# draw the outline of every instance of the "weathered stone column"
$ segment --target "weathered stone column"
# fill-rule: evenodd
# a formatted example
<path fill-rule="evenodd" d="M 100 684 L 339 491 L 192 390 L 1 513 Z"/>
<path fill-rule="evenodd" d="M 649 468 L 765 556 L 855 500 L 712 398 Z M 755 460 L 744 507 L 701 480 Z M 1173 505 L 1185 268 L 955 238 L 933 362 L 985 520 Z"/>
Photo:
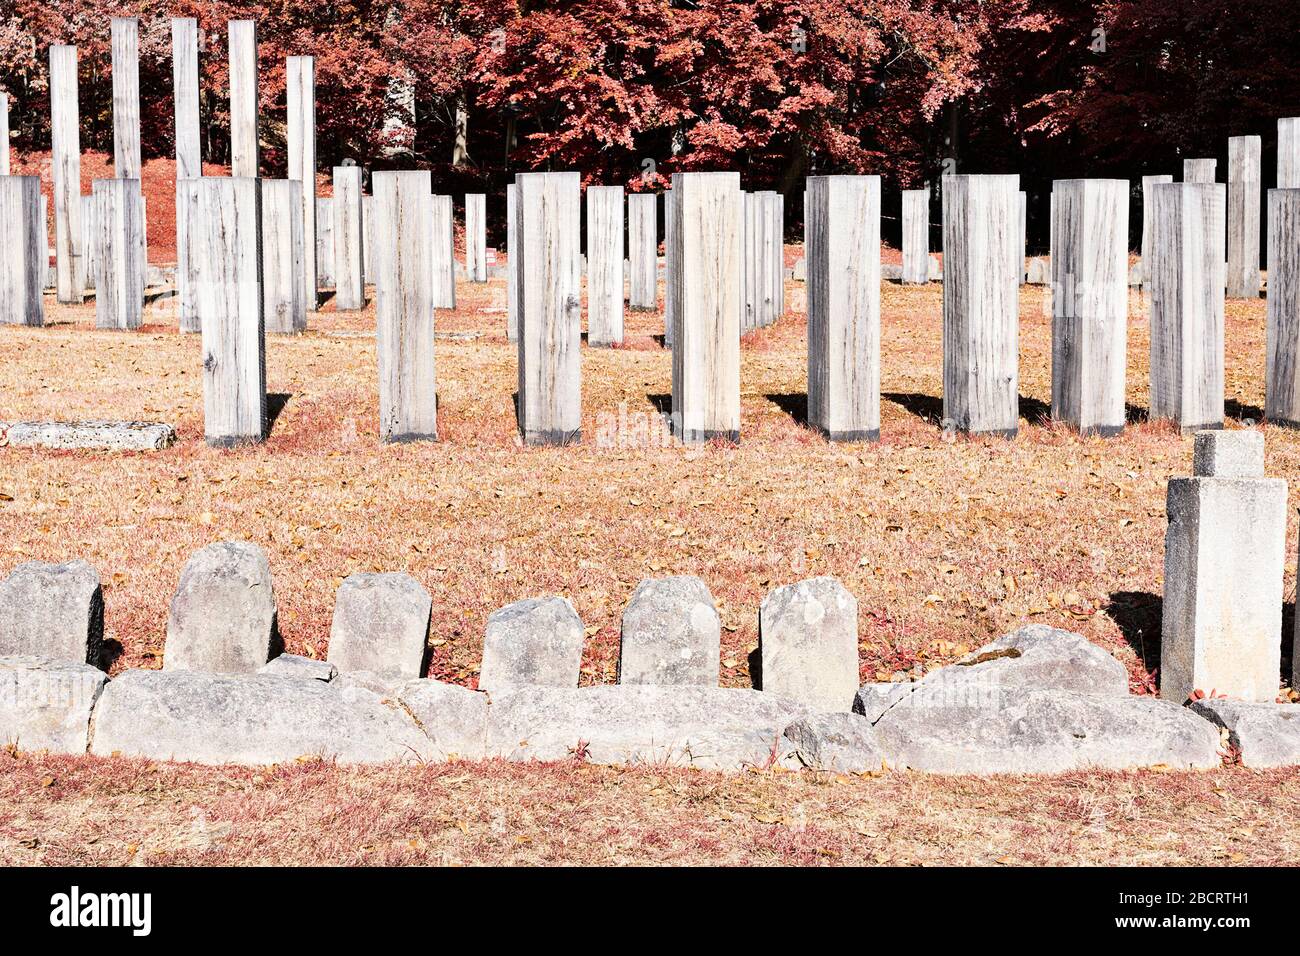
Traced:
<path fill-rule="evenodd" d="M 93 194 L 80 196 L 81 208 L 83 259 L 87 291 L 94 290 L 96 286 L 96 278 L 98 270 L 98 251 L 96 219 L 96 201 Z"/>
<path fill-rule="evenodd" d="M 1141 249 L 1141 266 L 1142 282 L 1144 289 L 1149 286 L 1152 266 L 1152 246 L 1153 228 L 1151 215 L 1153 206 L 1152 189 L 1155 185 L 1172 183 L 1174 178 L 1170 175 L 1142 176 L 1142 199 L 1143 203 Z"/>
<path fill-rule="evenodd" d="M 376 326 L 379 373 L 379 406 L 381 439 L 386 442 L 437 440 L 437 402 L 434 336 L 435 316 L 435 284 L 432 233 L 427 227 L 432 215 L 431 175 L 428 171 L 385 171 L 372 174 L 376 241 L 373 258 L 375 268 Z"/>
<path fill-rule="evenodd" d="M 761 299 L 759 288 L 762 271 L 761 264 L 761 231 L 760 200 L 758 194 L 753 192 L 742 192 L 741 279 L 742 284 L 741 309 L 741 335 L 746 334 L 760 327 Z M 669 218 L 665 211 L 665 221 Z"/>
<path fill-rule="evenodd" d="M 1128 289 L 1128 182 L 1121 179 L 1056 180 L 1052 185 L 1055 199 L 1052 245 L 1052 417 L 1086 434 L 1117 435 L 1124 428 Z"/>
<path fill-rule="evenodd" d="M 943 415 L 946 427 L 969 433 L 987 433 L 1014 438 L 1018 429 L 1018 283 L 1016 278 L 1018 194 L 1018 175 L 959 175 L 943 177 Z"/>
<path fill-rule="evenodd" d="M 930 200 L 929 189 L 902 190 L 902 274 L 901 279 L 904 284 L 927 284 L 929 280 L 929 227 L 928 223 Z"/>
<path fill-rule="evenodd" d="M 510 260 L 507 278 L 507 337 L 509 342 L 518 342 L 518 300 L 517 271 L 513 267 L 513 258 L 519 250 L 517 190 L 515 184 L 508 184 L 506 188 L 507 222 L 507 254 Z"/>
<path fill-rule="evenodd" d="M 114 178 L 139 180 L 141 176 L 140 115 L 138 60 L 138 20 L 134 18 L 114 18 L 111 23 L 112 100 L 114 141 Z"/>
<path fill-rule="evenodd" d="M 0 175 L 6 176 L 10 174 L 10 146 L 8 104 L 8 95 L 0 92 Z"/>
<path fill-rule="evenodd" d="M 2 175 L 0 179 L 0 324 L 39 326 L 45 324 L 42 294 L 47 266 L 44 206 L 39 177 Z"/>
<path fill-rule="evenodd" d="M 198 21 L 192 18 L 175 18 L 171 20 L 172 38 L 176 179 L 177 183 L 176 220 L 176 243 L 177 253 L 176 284 L 179 309 L 178 325 L 181 332 L 199 332 L 195 302 L 196 267 L 188 251 L 187 230 L 193 214 L 182 201 L 181 181 L 202 176 L 201 150 L 198 45 Z"/>
<path fill-rule="evenodd" d="M 586 197 L 587 225 L 587 266 L 588 344 L 595 348 L 623 342 L 624 332 L 623 266 L 624 258 L 624 192 L 621 186 L 588 186 Z"/>
<path fill-rule="evenodd" d="M 808 220 L 806 245 L 808 294 L 808 423 L 834 441 L 875 441 L 880 435 L 880 180 L 878 176 L 815 176 L 807 179 Z"/>
<path fill-rule="evenodd" d="M 136 329 L 142 324 L 145 274 L 141 185 L 139 179 L 110 179 L 93 182 L 96 309 L 96 327 L 103 329 Z"/>
<path fill-rule="evenodd" d="M 361 202 L 362 236 L 363 283 L 373 283 L 373 264 L 371 258 L 371 252 L 374 240 L 373 221 L 372 196 L 363 196 Z"/>
<path fill-rule="evenodd" d="M 1225 186 L 1212 183 L 1184 183 L 1153 186 L 1153 244 L 1152 248 L 1150 344 L 1151 417 L 1171 419 L 1185 431 L 1222 427 L 1224 414 L 1224 340 Z"/>
<path fill-rule="evenodd" d="M 231 175 L 235 177 L 257 177 L 259 173 L 258 138 L 258 73 L 256 20 L 233 20 L 228 22 L 228 44 L 231 157 Z"/>
<path fill-rule="evenodd" d="M 1018 248 L 1019 262 L 1017 270 L 1018 284 L 1025 285 L 1027 274 L 1025 261 L 1027 257 L 1027 194 L 1024 190 L 1018 192 L 1019 206 L 1019 213 Z"/>
<path fill-rule="evenodd" d="M 453 197 L 449 195 L 434 195 L 432 202 L 433 232 L 433 258 L 435 274 L 435 308 L 456 309 L 454 235 L 454 210 Z"/>
<path fill-rule="evenodd" d="M 677 286 L 673 295 L 672 338 L 673 345 L 672 416 L 673 431 L 683 442 L 694 443 L 719 438 L 738 440 L 740 429 L 740 359 L 739 340 L 741 265 L 742 202 L 738 173 L 674 173 L 669 214 L 674 217 L 671 273 Z"/>
<path fill-rule="evenodd" d="M 1184 160 L 1183 183 L 1215 183 L 1218 160 L 1210 158 L 1193 158 Z"/>
<path fill-rule="evenodd" d="M 762 284 L 763 302 L 762 323 L 765 327 L 774 325 L 781 312 L 779 301 L 782 297 L 783 287 L 782 265 L 783 261 L 781 236 L 779 230 L 780 195 L 773 191 L 762 191 L 761 195 L 763 232 L 763 259 Z"/>
<path fill-rule="evenodd" d="M 665 303 L 664 326 L 664 347 L 671 349 L 673 344 L 672 333 L 671 316 L 676 308 L 675 304 L 677 291 L 677 286 L 674 280 L 674 271 L 673 260 L 668 251 L 674 241 L 675 229 L 675 224 L 668 214 L 669 204 L 672 200 L 671 190 L 666 190 L 663 195 L 664 199 L 665 219 Z M 743 307 L 743 298 L 741 303 Z"/>
<path fill-rule="evenodd" d="M 1227 296 L 1233 298 L 1258 298 L 1261 284 L 1259 264 L 1261 147 L 1261 138 L 1257 136 L 1230 137 L 1227 195 Z"/>
<path fill-rule="evenodd" d="M 261 184 L 261 213 L 263 264 L 263 298 L 266 333 L 301 333 L 307 327 L 304 270 L 305 246 L 303 224 L 302 182 L 290 179 L 262 179 Z"/>
<path fill-rule="evenodd" d="M 334 213 L 334 200 L 329 197 L 320 197 L 315 202 L 316 240 L 317 284 L 320 289 L 333 289 L 335 285 L 335 266 L 334 262 L 335 248 L 333 231 Z"/>
<path fill-rule="evenodd" d="M 336 310 L 359 310 L 365 307 L 363 256 L 362 191 L 362 169 L 358 165 L 333 167 L 334 198 L 332 203 L 333 220 L 335 299 Z"/>
<path fill-rule="evenodd" d="M 261 276 L 260 207 L 260 180 L 247 177 L 205 177 L 182 181 L 181 190 L 192 195 L 195 212 L 189 236 L 197 269 L 196 304 L 202 336 L 205 439 L 210 446 L 227 447 L 259 442 L 264 439 L 266 419 L 265 348 Z"/>
<path fill-rule="evenodd" d="M 1269 190 L 1267 262 L 1269 285 L 1267 297 L 1267 346 L 1265 414 L 1269 424 L 1300 428 L 1300 188 Z"/>
<path fill-rule="evenodd" d="M 580 338 L 581 334 L 581 296 L 579 261 L 581 214 L 580 174 L 573 172 L 518 174 L 515 179 L 520 252 L 511 256 L 511 267 L 518 269 L 517 285 L 519 329 L 518 352 L 518 421 L 524 442 L 531 445 L 562 444 L 581 440 Z"/>
<path fill-rule="evenodd" d="M 86 288 L 81 203 L 77 50 L 75 46 L 53 45 L 49 47 L 52 157 L 52 174 L 55 226 L 56 282 L 57 300 L 62 303 L 78 303 L 83 302 Z"/>
<path fill-rule="evenodd" d="M 483 283 L 488 281 L 486 258 L 486 194 L 467 194 L 465 198 L 465 217 L 466 269 L 468 281 Z"/>
<path fill-rule="evenodd" d="M 1273 702 L 1279 691 L 1284 565 L 1285 561 L 1287 485 L 1284 480 L 1265 478 L 1263 432 L 1234 430 L 1196 433 L 1193 476 L 1168 481 L 1160 674 L 1160 697 L 1176 702 L 1184 701 L 1194 690 L 1213 691 L 1235 700 Z"/>
<path fill-rule="evenodd" d="M 628 217 L 628 257 L 630 276 L 628 305 L 632 310 L 654 310 L 657 305 L 657 196 L 653 193 L 635 193 L 627 195 Z"/>
<path fill-rule="evenodd" d="M 1278 134 L 1278 148 L 1276 185 L 1278 189 L 1300 188 L 1300 117 L 1279 118 L 1277 122 Z"/>
<path fill-rule="evenodd" d="M 316 310 L 319 300 L 316 212 L 317 208 L 314 56 L 291 56 L 286 59 L 288 178 L 303 183 L 301 191 L 304 253 L 303 266 L 303 299 L 307 310 Z"/>
<path fill-rule="evenodd" d="M 772 305 L 771 317 L 773 324 L 785 314 L 784 249 L 784 198 L 781 193 L 773 191 L 770 195 L 770 210 L 774 239 L 772 250 L 771 267 Z"/>

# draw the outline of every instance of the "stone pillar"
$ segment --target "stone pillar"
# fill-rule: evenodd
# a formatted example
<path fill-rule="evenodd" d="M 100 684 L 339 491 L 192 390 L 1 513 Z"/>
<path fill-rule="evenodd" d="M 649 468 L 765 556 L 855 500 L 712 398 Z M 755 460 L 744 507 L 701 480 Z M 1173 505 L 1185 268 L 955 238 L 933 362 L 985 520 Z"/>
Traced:
<path fill-rule="evenodd" d="M 1259 136 L 1230 137 L 1227 194 L 1227 297 L 1257 299 L 1261 288 L 1259 245 L 1260 230 L 1261 140 Z"/>
<path fill-rule="evenodd" d="M 316 211 L 317 207 L 315 111 L 315 79 L 314 56 L 293 56 L 286 59 L 288 174 L 288 178 L 303 183 L 301 190 L 304 252 L 303 267 L 304 303 L 307 310 L 316 310 L 319 300 L 319 288 Z"/>
<path fill-rule="evenodd" d="M 266 413 L 264 317 L 261 283 L 260 180 L 247 177 L 205 177 L 182 181 L 182 191 L 193 195 L 194 216 L 188 238 L 197 267 L 196 304 L 202 338 L 205 440 L 212 446 L 229 447 L 262 441 L 265 435 Z"/>
<path fill-rule="evenodd" d="M 5 176 L 10 175 L 10 145 L 8 107 L 8 95 L 0 91 L 0 175 Z"/>
<path fill-rule="evenodd" d="M 1175 703 L 1184 701 L 1194 691 L 1215 692 L 1235 700 L 1272 703 L 1279 691 L 1284 564 L 1285 560 L 1287 484 L 1284 480 L 1264 477 L 1264 434 L 1255 430 L 1198 432 L 1195 437 L 1193 477 L 1168 480 L 1160 673 L 1160 696 Z"/>
<path fill-rule="evenodd" d="M 432 202 L 433 234 L 434 243 L 433 256 L 435 275 L 435 307 L 442 309 L 456 309 L 454 237 L 454 207 L 452 195 L 434 195 Z"/>
<path fill-rule="evenodd" d="M 1141 267 L 1142 281 L 1144 289 L 1150 284 L 1151 267 L 1153 269 L 1152 248 L 1153 226 L 1151 216 L 1153 203 L 1152 196 L 1152 189 L 1155 185 L 1172 183 L 1174 178 L 1170 175 L 1142 176 L 1143 215 L 1142 220 L 1141 253 Z"/>
<path fill-rule="evenodd" d="M 0 324 L 39 326 L 45 324 L 42 293 L 48 264 L 46 249 L 44 206 L 39 177 L 2 175 L 0 179 Z"/>
<path fill-rule="evenodd" d="M 1128 293 L 1128 184 L 1127 180 L 1080 179 L 1053 182 L 1055 200 L 1051 259 L 1053 320 L 1052 333 L 1052 417 L 1086 434 L 1115 435 L 1123 430 L 1125 419 L 1125 389 Z"/>
<path fill-rule="evenodd" d="M 52 177 L 55 223 L 56 287 L 58 302 L 77 303 L 83 302 L 86 288 L 81 204 L 77 50 L 75 46 L 53 45 L 49 47 L 52 157 Z"/>
<path fill-rule="evenodd" d="M 1153 186 L 1153 227 L 1150 332 L 1151 417 L 1172 419 L 1185 431 L 1222 427 L 1224 414 L 1225 186 L 1211 183 L 1185 183 Z"/>
<path fill-rule="evenodd" d="M 199 332 L 193 287 L 197 268 L 188 251 L 187 231 L 194 211 L 187 208 L 182 198 L 181 181 L 202 176 L 198 44 L 198 21 L 192 18 L 171 19 L 172 38 L 176 178 L 177 182 L 176 223 L 176 244 L 177 252 L 176 285 L 179 308 L 178 326 L 181 332 Z"/>
<path fill-rule="evenodd" d="M 779 304 L 783 287 L 782 265 L 783 261 L 781 237 L 779 233 L 779 215 L 780 195 L 773 191 L 765 191 L 760 194 L 762 199 L 763 245 L 763 298 L 764 308 L 762 316 L 763 326 L 774 325 L 781 311 Z"/>
<path fill-rule="evenodd" d="M 517 272 L 513 267 L 513 260 L 519 250 L 517 190 L 515 184 L 508 184 L 506 188 L 507 220 L 507 254 L 510 259 L 507 278 L 507 337 L 509 342 L 518 342 L 518 303 Z"/>
<path fill-rule="evenodd" d="M 80 196 L 82 211 L 82 247 L 84 251 L 84 267 L 87 291 L 95 290 L 98 268 L 98 250 L 96 222 L 96 201 L 93 194 Z"/>
<path fill-rule="evenodd" d="M 258 144 L 258 71 L 256 22 L 252 20 L 231 20 L 228 24 L 230 138 L 231 142 L 231 175 L 235 177 L 257 177 L 259 173 Z"/>
<path fill-rule="evenodd" d="M 1017 270 L 1018 284 L 1022 285 L 1026 284 L 1026 268 L 1025 261 L 1027 257 L 1027 194 L 1023 190 L 1018 193 L 1019 201 L 1019 220 L 1018 243 L 1017 247 L 1019 258 Z"/>
<path fill-rule="evenodd" d="M 486 194 L 467 194 L 465 198 L 465 219 L 466 271 L 469 282 L 487 283 L 486 246 Z"/>
<path fill-rule="evenodd" d="M 808 293 L 808 423 L 834 441 L 875 441 L 880 435 L 880 180 L 878 176 L 815 176 L 807 179 L 806 252 Z"/>
<path fill-rule="evenodd" d="M 770 191 L 760 191 L 755 193 L 757 221 L 757 258 L 758 268 L 756 292 L 757 296 L 757 324 L 759 328 L 771 326 L 775 320 L 775 305 L 772 270 L 776 237 L 772 198 L 775 194 Z"/>
<path fill-rule="evenodd" d="M 751 332 L 760 326 L 761 300 L 759 289 L 761 273 L 761 228 L 759 208 L 760 202 L 758 194 L 753 192 L 742 192 L 741 280 L 742 284 L 741 309 L 741 335 Z M 666 211 L 665 220 L 669 218 Z"/>
<path fill-rule="evenodd" d="M 96 309 L 96 327 L 102 329 L 137 329 L 142 324 L 145 274 L 141 185 L 139 179 L 108 179 L 93 182 Z"/>
<path fill-rule="evenodd" d="M 624 258 L 624 192 L 622 186 L 588 186 L 586 197 L 587 225 L 587 266 L 588 344 L 596 348 L 623 342 L 624 332 L 623 266 Z"/>
<path fill-rule="evenodd" d="M 1278 149 L 1276 186 L 1280 189 L 1300 188 L 1300 117 L 1278 118 Z"/>
<path fill-rule="evenodd" d="M 376 329 L 379 371 L 379 406 L 381 439 L 386 442 L 437 441 L 437 401 L 434 338 L 435 312 L 435 281 L 432 231 L 426 226 L 432 219 L 431 177 L 428 171 L 385 171 L 372 174 L 376 241 L 373 257 L 375 269 Z"/>
<path fill-rule="evenodd" d="M 1018 284 L 1016 274 L 1018 231 L 1018 175 L 959 175 L 943 177 L 943 415 L 946 426 L 962 432 L 1015 436 L 1018 428 Z"/>
<path fill-rule="evenodd" d="M 1265 414 L 1269 424 L 1300 428 L 1300 188 L 1269 190 L 1267 261 L 1269 284 L 1267 299 L 1267 346 Z"/>
<path fill-rule="evenodd" d="M 372 203 L 374 199 L 370 196 L 363 196 L 361 202 L 362 236 L 363 283 L 373 283 L 373 264 L 371 258 L 371 252 L 374 240 Z"/>
<path fill-rule="evenodd" d="M 263 265 L 263 298 L 266 333 L 301 333 L 307 327 L 304 272 L 305 249 L 303 222 L 302 182 L 290 179 L 262 179 L 261 184 L 261 214 Z"/>
<path fill-rule="evenodd" d="M 336 290 L 335 303 L 336 310 L 359 310 L 365 307 L 364 275 L 363 270 L 362 169 L 358 165 L 333 167 L 334 194 L 332 203 L 333 215 L 332 230 L 334 245 L 333 267 Z"/>
<path fill-rule="evenodd" d="M 666 253 L 674 241 L 675 229 L 675 224 L 668 214 L 669 204 L 672 200 L 671 191 L 664 191 L 665 227 L 665 300 L 664 327 L 664 347 L 671 349 L 673 344 L 671 318 L 676 306 L 677 286 L 674 279 L 674 270 L 672 257 Z"/>
<path fill-rule="evenodd" d="M 630 277 L 628 305 L 633 310 L 654 310 L 657 305 L 656 287 L 657 273 L 657 196 L 652 193 L 635 193 L 627 195 L 628 227 L 628 256 Z"/>
<path fill-rule="evenodd" d="M 328 197 L 320 197 L 315 202 L 316 239 L 317 281 L 319 288 L 332 290 L 335 286 L 335 266 L 334 262 L 335 246 L 333 233 L 334 211 L 334 200 Z"/>
<path fill-rule="evenodd" d="M 902 283 L 907 284 L 927 284 L 929 280 L 929 227 L 928 223 L 930 200 L 928 189 L 902 190 Z"/>
<path fill-rule="evenodd" d="M 112 18 L 111 24 L 112 97 L 114 142 L 114 178 L 139 180 L 141 176 L 140 111 L 138 62 L 138 20 L 134 18 Z"/>
<path fill-rule="evenodd" d="M 672 322 L 672 421 L 674 433 L 684 442 L 695 443 L 717 438 L 738 441 L 740 429 L 740 327 L 742 201 L 738 173 L 674 173 L 669 214 L 674 217 L 671 273 L 676 284 Z"/>
<path fill-rule="evenodd" d="M 1214 183 L 1216 178 L 1217 160 L 1209 158 L 1184 159 L 1183 183 Z"/>
<path fill-rule="evenodd" d="M 570 443 L 581 439 L 580 337 L 581 333 L 581 297 L 579 259 L 581 216 L 580 174 L 573 172 L 518 174 L 515 179 L 520 253 L 511 256 L 510 266 L 518 270 L 517 283 L 519 330 L 518 351 L 518 422 L 525 443 L 532 445 Z"/>

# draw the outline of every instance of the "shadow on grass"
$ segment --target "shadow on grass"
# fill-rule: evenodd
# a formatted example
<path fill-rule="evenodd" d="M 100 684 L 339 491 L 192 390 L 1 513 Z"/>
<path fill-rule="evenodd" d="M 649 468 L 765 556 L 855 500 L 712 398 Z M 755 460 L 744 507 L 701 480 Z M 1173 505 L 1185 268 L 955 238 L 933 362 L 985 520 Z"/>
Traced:
<path fill-rule="evenodd" d="M 764 396 L 767 400 L 771 402 L 792 418 L 795 423 L 805 427 L 809 425 L 808 412 L 808 397 L 806 393 L 771 393 Z"/>

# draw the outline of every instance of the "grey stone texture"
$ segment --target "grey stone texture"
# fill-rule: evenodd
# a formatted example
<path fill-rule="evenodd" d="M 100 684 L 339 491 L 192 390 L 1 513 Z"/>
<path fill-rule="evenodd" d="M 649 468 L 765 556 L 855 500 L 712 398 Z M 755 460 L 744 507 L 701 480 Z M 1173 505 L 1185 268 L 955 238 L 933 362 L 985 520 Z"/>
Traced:
<path fill-rule="evenodd" d="M 251 543 L 229 541 L 212 544 L 195 553 L 186 564 L 170 608 L 164 657 L 165 669 L 225 673 L 254 673 L 269 661 L 276 638 L 276 606 L 268 557 L 260 547 Z"/>
<path fill-rule="evenodd" d="M 361 573 L 349 574 L 338 590 L 331 629 L 328 659 L 342 671 L 370 671 L 384 678 L 419 678 L 424 674 L 432 600 L 427 590 L 407 573 Z"/>
<path fill-rule="evenodd" d="M 169 423 L 92 420 L 67 422 L 49 421 L 0 422 L 0 432 L 5 433 L 8 447 L 29 447 L 115 451 L 152 451 L 167 448 L 176 441 L 176 432 Z"/>
<path fill-rule="evenodd" d="M 338 669 L 332 663 L 297 655 L 281 654 L 259 669 L 257 673 L 308 680 L 315 680 L 327 683 L 333 681 L 338 675 Z"/>
<path fill-rule="evenodd" d="M 786 743 L 793 751 L 793 756 L 801 765 L 815 770 L 851 773 L 863 773 L 880 771 L 888 766 L 889 761 L 877 738 L 870 720 L 856 713 L 834 713 L 813 715 L 796 721 L 786 728 L 783 736 Z"/>
<path fill-rule="evenodd" d="M 433 744 L 434 759 L 459 758 L 469 760 L 482 759 L 486 754 L 488 699 L 486 695 L 466 688 L 428 679 L 416 679 L 403 684 L 397 693 L 398 700 Z"/>
<path fill-rule="evenodd" d="M 21 751 L 48 751 L 54 753 L 77 754 L 86 752 L 93 709 L 108 678 L 101 670 L 83 663 L 55 660 L 29 655 L 0 656 L 0 747 L 14 746 Z"/>
<path fill-rule="evenodd" d="M 0 585 L 0 655 L 30 655 L 57 661 L 101 665 L 103 652 L 103 600 L 99 574 L 86 561 L 78 559 L 63 563 L 28 562 L 18 565 Z"/>
<path fill-rule="evenodd" d="M 819 577 L 778 588 L 765 597 L 760 610 L 759 638 L 761 662 L 760 685 L 762 690 L 795 700 L 821 712 L 848 712 L 858 688 L 857 601 L 838 580 L 828 577 Z"/>
<path fill-rule="evenodd" d="M 1189 704 L 1190 709 L 1215 725 L 1228 730 L 1229 744 L 1240 751 L 1240 759 L 1243 766 L 1257 769 L 1300 765 L 1300 706 L 1288 703 L 1246 703 L 1207 698 Z"/>
<path fill-rule="evenodd" d="M 663 578 L 643 580 L 634 591 L 622 618 L 619 675 L 619 684 L 689 685 L 718 686 L 720 665 L 720 621 L 710 590 L 700 578 L 691 576 L 672 576 Z"/>
<path fill-rule="evenodd" d="M 492 613 L 487 624 L 478 688 L 493 693 L 534 685 L 541 686 L 577 688 L 584 637 L 583 625 L 570 601 L 562 597 L 542 597 L 515 602 Z"/>

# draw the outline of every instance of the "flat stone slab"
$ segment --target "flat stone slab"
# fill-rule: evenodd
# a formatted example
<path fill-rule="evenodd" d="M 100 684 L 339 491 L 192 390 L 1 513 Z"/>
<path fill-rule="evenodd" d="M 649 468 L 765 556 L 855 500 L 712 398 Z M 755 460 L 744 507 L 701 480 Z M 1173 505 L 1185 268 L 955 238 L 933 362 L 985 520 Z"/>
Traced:
<path fill-rule="evenodd" d="M 153 451 L 167 448 L 177 440 L 176 432 L 170 424 L 153 422 L 92 420 L 67 422 L 46 421 L 0 422 L 0 446 L 63 449 L 118 451 Z"/>
<path fill-rule="evenodd" d="M 100 579 L 96 570 L 83 559 L 60 563 L 28 562 L 18 565 L 0 585 L 0 655 L 33 655 L 38 657 L 98 665 L 102 662 L 103 603 Z"/>
<path fill-rule="evenodd" d="M 790 748 L 783 743 L 783 732 L 796 720 L 812 713 L 806 706 L 773 694 L 745 689 L 687 686 L 606 685 L 579 689 L 532 687 L 494 695 L 488 713 L 487 754 L 514 761 L 567 759 L 578 756 L 597 764 L 641 763 L 664 764 L 715 770 L 735 770 L 765 766 L 774 760 L 785 762 Z"/>
<path fill-rule="evenodd" d="M 272 675 L 227 675 L 196 672 L 130 670 L 108 683 L 96 710 L 91 753 L 215 764 L 263 765 L 289 762 L 301 757 L 319 757 L 346 763 L 404 762 L 431 759 L 434 751 L 429 739 L 402 707 L 364 690 L 340 688 L 331 683 Z"/>
<path fill-rule="evenodd" d="M 431 742 L 437 759 L 458 758 L 472 760 L 482 759 L 486 753 L 487 722 L 489 706 L 487 694 L 430 679 L 417 679 L 405 683 L 396 694 L 397 698 Z"/>
<path fill-rule="evenodd" d="M 88 746 L 91 715 L 108 678 L 103 672 L 87 664 L 22 655 L 0 657 L 0 746 L 14 746 L 23 751 L 45 751 L 68 754 L 85 754 Z"/>
<path fill-rule="evenodd" d="M 860 715 L 851 713 L 814 714 L 794 722 L 784 731 L 784 741 L 792 748 L 794 758 L 803 766 L 815 770 L 854 773 L 879 771 L 888 767 L 888 760 L 869 719 Z"/>
<path fill-rule="evenodd" d="M 1268 768 L 1300 765 L 1300 704 L 1248 703 L 1209 698 L 1192 702 L 1188 709 L 1229 732 L 1229 743 L 1239 750 L 1242 765 L 1253 768 Z"/>

